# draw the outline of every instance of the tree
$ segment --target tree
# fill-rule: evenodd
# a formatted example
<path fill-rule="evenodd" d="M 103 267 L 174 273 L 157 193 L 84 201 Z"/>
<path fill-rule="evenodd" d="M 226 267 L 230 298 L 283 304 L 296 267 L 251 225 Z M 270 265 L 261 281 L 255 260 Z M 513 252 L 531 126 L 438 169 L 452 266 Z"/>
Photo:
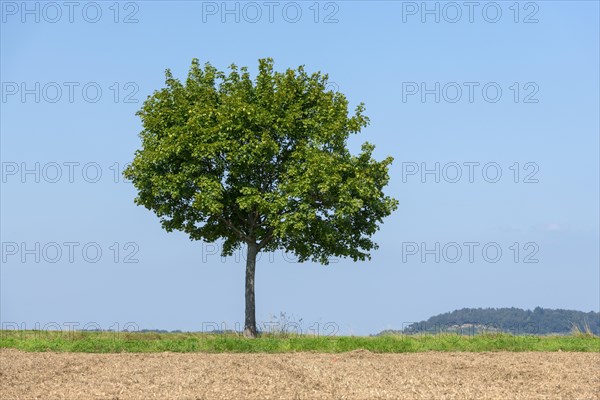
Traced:
<path fill-rule="evenodd" d="M 296 255 L 299 261 L 313 260 L 326 264 L 331 256 L 350 257 L 355 261 L 370 259 L 369 251 L 378 247 L 369 237 L 376 232 L 379 223 L 397 207 L 397 201 L 383 194 L 382 189 L 389 181 L 388 170 L 392 157 L 377 163 L 372 157 L 373 145 L 365 143 L 359 156 L 352 156 L 346 146 L 350 133 L 357 133 L 369 123 L 362 103 L 357 106 L 354 115 L 349 117 L 347 100 L 344 95 L 327 90 L 328 76 L 319 72 L 308 75 L 303 66 L 274 73 L 272 59 L 259 59 L 259 72 L 253 81 L 246 67 L 231 66 L 227 75 L 206 62 L 203 69 L 197 59 L 193 60 L 186 82 L 182 83 L 166 70 L 166 86 L 149 96 L 138 113 L 144 127 L 140 135 L 142 146 L 124 173 L 138 191 L 136 203 L 154 211 L 167 231 L 179 230 L 187 233 L 191 240 L 223 241 L 222 256 L 230 255 L 244 244 L 247 248 L 245 291 L 245 336 L 256 337 L 254 280 L 257 253 L 282 249 Z"/>

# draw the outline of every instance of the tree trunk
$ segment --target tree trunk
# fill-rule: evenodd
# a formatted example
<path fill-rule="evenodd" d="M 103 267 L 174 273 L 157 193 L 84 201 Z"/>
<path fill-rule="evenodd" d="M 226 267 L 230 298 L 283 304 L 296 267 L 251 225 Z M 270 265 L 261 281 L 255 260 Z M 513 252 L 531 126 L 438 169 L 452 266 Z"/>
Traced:
<path fill-rule="evenodd" d="M 256 258 L 258 251 L 258 246 L 254 243 L 248 244 L 246 266 L 245 295 L 245 321 L 244 336 L 252 338 L 256 337 L 257 333 L 255 314 L 255 280 Z"/>

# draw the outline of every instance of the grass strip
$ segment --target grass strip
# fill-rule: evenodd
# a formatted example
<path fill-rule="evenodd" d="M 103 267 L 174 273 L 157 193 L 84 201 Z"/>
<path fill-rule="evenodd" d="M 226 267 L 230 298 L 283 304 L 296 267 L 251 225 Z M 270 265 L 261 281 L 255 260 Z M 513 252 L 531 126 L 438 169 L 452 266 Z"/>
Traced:
<path fill-rule="evenodd" d="M 32 352 L 53 351 L 60 352 L 115 353 L 121 352 L 142 353 L 162 352 L 261 353 L 314 352 L 337 353 L 363 349 L 377 353 L 396 353 L 437 351 L 448 352 L 452 351 L 471 352 L 506 351 L 518 352 L 529 351 L 559 351 L 600 352 L 600 337 L 591 335 L 545 336 L 498 334 L 481 334 L 470 336 L 451 334 L 398 335 L 368 337 L 354 336 L 318 336 L 283 334 L 266 334 L 254 339 L 248 339 L 236 334 L 170 333 L 102 332 L 68 331 L 17 331 L 5 330 L 0 332 L 0 348 L 12 348 Z"/>

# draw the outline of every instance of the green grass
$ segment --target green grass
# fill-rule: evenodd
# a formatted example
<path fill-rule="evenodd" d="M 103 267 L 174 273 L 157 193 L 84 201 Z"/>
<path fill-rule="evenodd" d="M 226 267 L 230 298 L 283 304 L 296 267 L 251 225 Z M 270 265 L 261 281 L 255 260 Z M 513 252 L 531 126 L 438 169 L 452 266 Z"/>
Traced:
<path fill-rule="evenodd" d="M 255 339 L 247 339 L 234 334 L 166 333 L 162 334 L 154 333 L 38 331 L 5 331 L 0 332 L 0 348 L 12 348 L 34 352 L 45 351 L 103 353 L 128 352 L 193 352 L 278 353 L 312 351 L 316 352 L 335 353 L 363 349 L 379 353 L 390 353 L 440 351 L 482 352 L 487 351 L 565 351 L 600 352 L 600 337 L 588 335 L 552 336 L 518 336 L 506 334 L 483 334 L 472 336 L 461 336 L 454 334 L 377 336 L 373 337 L 336 336 L 264 335 Z"/>

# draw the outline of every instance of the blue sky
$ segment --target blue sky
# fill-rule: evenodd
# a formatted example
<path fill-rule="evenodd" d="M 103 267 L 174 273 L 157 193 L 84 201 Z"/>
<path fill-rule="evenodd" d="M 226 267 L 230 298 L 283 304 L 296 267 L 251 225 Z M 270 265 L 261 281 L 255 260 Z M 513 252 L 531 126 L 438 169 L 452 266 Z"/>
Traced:
<path fill-rule="evenodd" d="M 336 326 L 338 333 L 371 334 L 461 307 L 544 307 L 599 311 L 600 306 L 599 241 L 599 7 L 596 1 L 479 2 L 470 9 L 461 2 L 417 2 L 375 1 L 236 3 L 190 1 L 76 2 L 73 8 L 57 3 L 2 1 L 1 48 L 2 260 L 0 322 L 33 325 L 96 324 L 104 329 L 130 322 L 141 328 L 200 330 L 203 323 L 243 322 L 244 255 L 222 261 L 216 245 L 191 242 L 184 234 L 163 232 L 155 214 L 134 204 L 135 189 L 119 175 L 139 145 L 140 120 L 134 115 L 146 97 L 164 84 L 164 69 L 171 68 L 175 76 L 184 79 L 193 57 L 223 69 L 233 62 L 256 71 L 258 58 L 273 57 L 278 70 L 301 65 L 330 74 L 331 88 L 345 93 L 352 106 L 364 101 L 372 124 L 349 142 L 355 152 L 364 140 L 376 144 L 376 157 L 394 156 L 387 193 L 400 200 L 399 209 L 387 219 L 375 237 L 380 246 L 368 263 L 339 259 L 326 266 L 298 263 L 281 252 L 263 255 L 257 266 L 257 320 L 266 321 L 283 311 L 306 329 Z"/>

